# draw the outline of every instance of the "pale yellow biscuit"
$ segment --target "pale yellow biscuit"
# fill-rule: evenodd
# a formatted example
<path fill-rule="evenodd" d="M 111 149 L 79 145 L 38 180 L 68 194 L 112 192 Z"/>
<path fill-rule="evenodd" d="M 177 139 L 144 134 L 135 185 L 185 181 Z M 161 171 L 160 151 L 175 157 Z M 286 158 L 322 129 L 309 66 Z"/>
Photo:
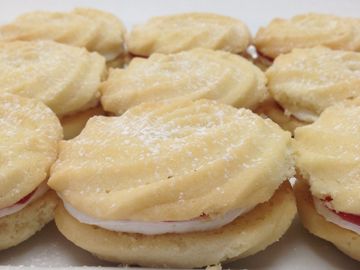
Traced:
<path fill-rule="evenodd" d="M 269 98 L 266 100 L 258 106 L 254 112 L 264 117 L 269 118 L 276 123 L 283 129 L 289 131 L 293 134 L 294 134 L 295 129 L 301 126 L 303 126 L 307 124 L 306 122 L 299 121 L 299 120 L 291 116 L 285 114 L 284 110 L 271 98 Z"/>
<path fill-rule="evenodd" d="M 236 109 L 227 105 L 208 100 L 185 101 L 142 104 L 132 108 L 120 117 L 94 117 L 90 119 L 82 133 L 71 141 L 61 141 L 59 158 L 52 168 L 49 185 L 59 193 L 63 199 L 80 211 L 90 216 L 107 220 L 118 220 L 123 219 L 140 221 L 189 220 L 203 215 L 217 216 L 237 208 L 246 208 L 268 200 L 280 184 L 293 175 L 294 171 L 290 146 L 291 136 L 289 132 L 285 132 L 270 120 L 265 120 L 246 109 Z"/>
<path fill-rule="evenodd" d="M 49 222 L 54 219 L 54 211 L 58 203 L 58 198 L 54 191 L 48 191 L 46 194 L 34 201 L 18 212 L 4 217 L 0 218 L 0 250 L 2 250 L 16 245 L 24 241 L 33 235 L 40 230 Z"/>
<path fill-rule="evenodd" d="M 77 136 L 82 130 L 85 126 L 88 120 L 89 119 L 94 116 L 99 115 L 104 115 L 105 113 L 101 106 L 97 106 L 97 107 L 92 108 L 82 112 L 77 113 L 77 114 L 65 117 L 61 119 L 61 124 L 63 128 L 64 138 L 66 140 L 71 139 Z"/>
<path fill-rule="evenodd" d="M 43 40 L 51 40 L 80 47 L 84 47 L 91 51 L 95 51 L 101 54 L 109 60 L 113 60 L 118 56 L 124 53 L 124 41 L 125 29 L 121 21 L 112 14 L 100 10 L 85 8 L 77 8 L 70 12 L 60 12 L 38 11 L 23 14 L 11 23 L 0 27 L 0 41 L 15 41 L 20 40 L 24 41 Z"/>
<path fill-rule="evenodd" d="M 10 206 L 17 202 L 25 196 L 32 192 L 37 186 L 47 178 L 50 167 L 57 157 L 58 149 L 58 143 L 62 137 L 62 128 L 57 118 L 53 112 L 39 101 L 25 98 L 13 95 L 1 94 L 0 97 L 0 209 Z"/>
<path fill-rule="evenodd" d="M 354 52 L 336 51 L 323 47 L 318 47 L 309 49 L 294 49 L 291 53 L 279 56 L 271 67 L 265 72 L 268 79 L 268 86 L 271 96 L 284 108 L 286 113 L 294 116 L 298 119 L 305 122 L 312 122 L 317 119 L 323 110 L 332 105 L 342 101 L 360 96 L 360 53 Z"/>
<path fill-rule="evenodd" d="M 309 48 L 321 45 L 334 49 L 343 50 L 360 51 L 360 19 L 340 17 L 332 15 L 312 13 L 298 15 L 289 19 L 273 19 L 268 26 L 259 29 L 255 37 L 254 42 L 258 50 L 264 55 L 273 59 L 281 54 L 290 52 L 293 48 Z"/>
<path fill-rule="evenodd" d="M 313 198 L 309 190 L 309 187 L 304 180 L 300 180 L 302 181 L 297 181 L 294 188 L 296 197 L 298 211 L 301 221 L 305 228 L 315 235 L 321 238 L 330 242 L 343 252 L 354 259 L 360 261 L 360 236 L 356 233 L 346 229 L 340 227 L 335 224 L 328 221 L 322 216 L 318 214 L 314 206 Z"/>
<path fill-rule="evenodd" d="M 254 209 L 226 226 L 212 231 L 181 234 L 167 234 L 150 236 L 138 234 L 119 233 L 106 230 L 101 228 L 80 223 L 66 212 L 62 204 L 56 209 L 55 221 L 58 228 L 67 238 L 78 246 L 90 252 L 103 259 L 117 263 L 132 264 L 150 267 L 164 267 L 187 268 L 201 267 L 212 264 L 216 264 L 223 261 L 231 261 L 251 255 L 262 250 L 279 239 L 289 227 L 296 213 L 295 199 L 290 185 L 287 181 L 282 184 L 269 201 L 259 205 Z"/>
<path fill-rule="evenodd" d="M 248 46 L 251 40 L 251 36 L 247 27 L 244 23 L 237 19 L 220 15 L 205 13 L 186 13 L 173 15 L 157 17 L 151 18 L 146 24 L 135 26 L 127 38 L 127 45 L 130 52 L 135 55 L 144 56 L 148 56 L 155 52 L 168 54 L 200 47 L 217 50 L 223 50 L 235 53 L 243 52 Z"/>
<path fill-rule="evenodd" d="M 104 76 L 106 70 L 104 58 L 96 53 L 90 53 L 83 48 L 79 48 L 50 41 L 36 41 L 30 42 L 22 41 L 12 42 L 0 43 L 0 71 L 0 92 L 6 92 L 28 97 L 39 99 L 47 105 L 60 117 L 82 111 L 95 106 L 100 95 L 99 90 L 100 81 Z"/>
<path fill-rule="evenodd" d="M 108 79 L 102 83 L 101 90 L 102 94 L 101 101 L 105 110 L 119 115 L 139 103 L 163 100 L 194 100 L 203 98 L 215 100 L 238 107 L 254 108 L 269 95 L 265 86 L 266 78 L 262 71 L 243 57 L 226 52 L 203 49 L 196 49 L 169 55 L 161 54 L 152 54 L 149 59 L 139 58 L 133 59 L 127 68 L 111 70 Z"/>
<path fill-rule="evenodd" d="M 311 187 L 311 193 L 316 197 L 320 199 L 324 199 L 330 196 L 332 198 L 331 207 L 337 211 L 360 215 L 360 153 L 359 149 L 360 143 L 360 99 L 351 102 L 347 102 L 330 107 L 324 111 L 316 122 L 307 126 L 295 129 L 295 139 L 294 148 L 297 168 L 303 177 L 308 180 Z"/>

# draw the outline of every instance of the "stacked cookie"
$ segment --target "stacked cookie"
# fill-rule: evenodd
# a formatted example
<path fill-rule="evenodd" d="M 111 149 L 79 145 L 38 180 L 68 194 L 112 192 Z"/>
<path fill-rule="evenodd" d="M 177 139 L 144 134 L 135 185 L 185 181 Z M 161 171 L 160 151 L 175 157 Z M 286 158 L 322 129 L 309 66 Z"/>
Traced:
<path fill-rule="evenodd" d="M 259 30 L 254 41 L 261 57 L 265 57 L 275 61 L 266 72 L 268 80 L 268 87 L 271 98 L 258 108 L 258 112 L 267 115 L 285 129 L 293 132 L 295 128 L 311 123 L 316 120 L 322 111 L 329 106 L 360 95 L 359 82 L 359 72 L 358 63 L 360 59 L 360 34 L 359 29 L 360 19 L 339 17 L 331 15 L 309 13 L 293 17 L 289 20 L 275 19 L 266 27 Z"/>
<path fill-rule="evenodd" d="M 359 144 L 360 124 L 359 120 L 360 110 L 360 42 L 359 30 L 360 20 L 353 18 L 342 18 L 330 15 L 318 14 L 306 14 L 293 17 L 289 20 L 275 19 L 266 27 L 259 30 L 255 39 L 255 43 L 261 55 L 275 59 L 271 67 L 266 72 L 271 99 L 257 110 L 266 114 L 284 128 L 295 132 L 294 148 L 298 174 L 295 191 L 300 218 L 305 227 L 312 233 L 331 242 L 350 257 L 360 261 L 359 237 L 360 229 L 358 199 L 358 190 L 360 186 L 360 157 Z"/>
<path fill-rule="evenodd" d="M 192 13 L 158 17 L 136 27 L 127 35 L 121 22 L 111 14 L 91 9 L 76 9 L 70 13 L 34 12 L 20 16 L 13 22 L 0 28 L 0 128 L 0 160 L 4 160 L 0 173 L 2 187 L 0 201 L 0 223 L 9 229 L 1 237 L 0 250 L 12 246 L 26 239 L 54 217 L 59 231 L 73 243 L 101 258 L 112 262 L 155 267 L 193 268 L 229 261 L 255 254 L 278 240 L 290 226 L 296 213 L 296 202 L 289 179 L 297 173 L 296 194 L 300 216 L 305 226 L 313 233 L 332 242 L 351 257 L 359 260 L 358 237 L 359 232 L 357 196 L 359 181 L 360 158 L 358 137 L 360 126 L 356 116 L 360 113 L 360 53 L 359 20 L 318 14 L 297 16 L 289 20 L 274 20 L 268 27 L 260 29 L 253 41 L 247 26 L 237 19 L 214 14 Z M 258 48 L 258 57 L 251 59 L 245 52 L 252 43 Z M 62 140 L 60 121 L 63 127 L 66 140 Z M 327 230 L 321 233 L 318 222 Z"/>
<path fill-rule="evenodd" d="M 125 29 L 120 21 L 111 14 L 97 10 L 80 8 L 69 13 L 51 12 L 32 12 L 19 16 L 14 22 L 0 27 L 0 58 L 1 72 L 0 85 L 1 91 L 41 100 L 55 112 L 61 121 L 64 128 L 65 139 L 69 139 L 79 134 L 89 118 L 94 115 L 104 113 L 99 104 L 100 95 L 99 90 L 100 84 L 106 77 L 106 63 L 124 59 L 124 39 Z"/>

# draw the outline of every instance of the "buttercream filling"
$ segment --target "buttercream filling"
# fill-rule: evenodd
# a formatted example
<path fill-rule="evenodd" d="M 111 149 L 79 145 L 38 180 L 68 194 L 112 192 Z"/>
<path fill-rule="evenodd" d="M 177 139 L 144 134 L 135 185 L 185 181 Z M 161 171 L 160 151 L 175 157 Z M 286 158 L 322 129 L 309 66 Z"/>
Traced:
<path fill-rule="evenodd" d="M 49 188 L 48 189 L 47 182 L 43 181 L 37 188 L 14 204 L 8 207 L 1 209 L 0 210 L 0 218 L 13 214 L 20 211 L 24 208 L 29 204 L 43 195 L 47 192 Z"/>
<path fill-rule="evenodd" d="M 311 123 L 317 120 L 319 116 L 316 114 L 310 111 L 304 110 L 295 111 L 291 111 L 285 110 L 285 114 L 288 115 L 292 115 L 297 119 L 304 122 L 308 122 Z"/>
<path fill-rule="evenodd" d="M 122 50 L 120 49 L 116 52 L 110 52 L 104 53 L 102 54 L 106 60 L 107 61 L 111 61 L 116 59 L 120 54 Z"/>
<path fill-rule="evenodd" d="M 94 225 L 112 231 L 128 233 L 137 233 L 147 235 L 154 235 L 172 233 L 183 233 L 204 231 L 213 230 L 221 227 L 232 222 L 234 220 L 240 216 L 250 211 L 254 207 L 243 208 L 232 210 L 222 216 L 211 218 L 204 216 L 190 220 L 184 221 L 169 221 L 151 222 L 143 221 L 121 220 L 103 220 L 91 217 L 79 211 L 65 201 L 64 206 L 68 213 L 80 222 L 85 224 Z"/>
<path fill-rule="evenodd" d="M 356 217 L 359 219 L 360 217 L 355 215 L 343 213 L 344 212 L 337 212 L 327 206 L 327 202 L 323 200 L 318 199 L 320 198 L 313 197 L 313 199 L 316 211 L 328 221 L 333 223 L 341 227 L 352 231 L 358 234 L 360 234 L 360 225 L 357 224 L 348 220 L 347 220 L 346 216 L 351 216 Z"/>

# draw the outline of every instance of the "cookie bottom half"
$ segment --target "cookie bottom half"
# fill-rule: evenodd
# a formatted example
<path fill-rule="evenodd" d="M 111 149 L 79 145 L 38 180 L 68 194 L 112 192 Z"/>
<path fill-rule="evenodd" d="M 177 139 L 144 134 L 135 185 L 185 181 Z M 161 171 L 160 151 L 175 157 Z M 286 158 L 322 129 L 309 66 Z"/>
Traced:
<path fill-rule="evenodd" d="M 20 211 L 5 217 L 0 218 L 0 250 L 2 250 L 16 245 L 24 241 L 29 238 L 37 232 L 41 230 L 44 226 L 54 218 L 54 211 L 58 203 L 58 198 L 55 192 L 49 191 L 42 196 L 36 200 L 32 202 Z"/>
<path fill-rule="evenodd" d="M 319 237 L 332 243 L 340 250 L 349 256 L 356 260 L 360 261 L 360 236 L 356 233 L 349 230 L 343 228 L 335 224 L 328 221 L 322 216 L 317 212 L 314 206 L 313 199 L 307 183 L 303 180 L 298 180 L 295 185 L 295 192 L 299 216 L 304 227 L 311 233 Z"/>
<path fill-rule="evenodd" d="M 94 226 L 81 223 L 67 213 L 62 204 L 56 209 L 55 220 L 56 224 L 61 233 L 69 240 L 78 246 L 92 253 L 102 259 L 113 262 L 131 265 L 138 265 L 150 267 L 164 267 L 187 268 L 200 267 L 226 261 L 230 261 L 251 255 L 262 250 L 279 239 L 284 234 L 291 224 L 296 212 L 295 198 L 290 184 L 287 180 L 278 189 L 270 200 L 257 206 L 251 211 L 223 227 L 212 231 L 177 234 L 148 235 L 114 232 Z"/>

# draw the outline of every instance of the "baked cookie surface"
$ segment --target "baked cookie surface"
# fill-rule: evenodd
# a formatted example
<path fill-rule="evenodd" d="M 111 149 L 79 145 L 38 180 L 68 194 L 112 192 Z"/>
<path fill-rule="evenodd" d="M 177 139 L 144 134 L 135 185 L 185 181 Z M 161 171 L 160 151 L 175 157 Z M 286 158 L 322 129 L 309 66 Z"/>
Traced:
<path fill-rule="evenodd" d="M 5 92 L 38 99 L 47 105 L 60 117 L 78 112 L 89 108 L 95 106 L 98 101 L 99 95 L 99 88 L 100 82 L 105 73 L 105 59 L 96 53 L 89 53 L 83 48 L 79 48 L 50 41 L 35 41 L 31 42 L 21 41 L 0 43 L 0 68 L 2 71 L 0 74 L 0 92 Z"/>
<path fill-rule="evenodd" d="M 0 97 L 0 187 L 0 209 L 10 206 L 17 202 L 32 191 L 47 178 L 50 167 L 57 157 L 58 143 L 62 136 L 62 129 L 58 120 L 54 113 L 39 101 L 25 98 L 13 95 L 1 94 Z"/>
<path fill-rule="evenodd" d="M 266 78 L 262 71 L 254 65 L 242 57 L 225 52 L 205 49 L 196 49 L 189 51 L 168 55 L 162 54 L 152 54 L 149 59 L 134 58 L 126 69 L 117 69 L 111 70 L 109 78 L 102 83 L 101 90 L 102 94 L 101 101 L 105 110 L 119 115 L 132 107 L 144 102 L 151 102 L 163 100 L 193 100 L 205 98 L 215 100 L 238 107 L 254 108 L 267 97 Z"/>
<path fill-rule="evenodd" d="M 290 19 L 273 19 L 268 26 L 261 28 L 257 33 L 254 39 L 255 44 L 260 53 L 268 57 L 275 58 L 279 55 L 290 52 L 293 48 L 309 48 L 322 45 L 332 49 L 356 51 L 360 51 L 360 19 L 340 17 L 326 14 L 309 13 L 295 16 Z"/>
<path fill-rule="evenodd" d="M 323 47 L 318 47 L 309 49 L 294 49 L 291 53 L 282 55 L 277 58 L 272 65 L 266 72 L 269 91 L 272 97 L 284 108 L 286 113 L 294 116 L 301 121 L 308 122 L 312 122 L 318 118 L 321 113 L 328 107 L 342 101 L 360 96 L 360 53 L 354 52 L 336 51 Z"/>
<path fill-rule="evenodd" d="M 297 167 L 302 176 L 309 182 L 311 193 L 316 197 L 323 200 L 332 199 L 328 203 L 334 210 L 359 215 L 360 213 L 360 156 L 359 152 L 360 140 L 360 99 L 357 99 L 330 107 L 324 111 L 318 120 L 314 123 L 310 125 L 296 129 L 294 147 Z"/>
<path fill-rule="evenodd" d="M 290 147 L 291 135 L 281 129 L 270 120 L 265 120 L 246 109 L 236 109 L 230 106 L 207 100 L 185 101 L 143 104 L 132 108 L 120 117 L 93 117 L 79 136 L 72 140 L 61 142 L 59 158 L 52 168 L 49 184 L 64 200 L 80 211 L 92 217 L 107 220 L 118 220 L 123 219 L 140 221 L 189 220 L 203 215 L 214 216 L 221 215 L 233 209 L 250 207 L 268 200 L 281 183 L 293 175 L 294 171 Z"/>
<path fill-rule="evenodd" d="M 165 54 L 178 52 L 195 48 L 205 48 L 217 50 L 223 50 L 235 53 L 239 53 L 245 50 L 251 41 L 251 35 L 246 25 L 238 19 L 209 13 L 185 13 L 180 14 L 165 16 L 151 18 L 148 22 L 142 25 L 135 26 L 129 34 L 127 41 L 128 50 L 135 55 L 144 56 L 148 56 L 156 52 Z"/>
<path fill-rule="evenodd" d="M 19 41 L 52 40 L 57 42 L 80 47 L 84 47 L 88 50 L 97 52 L 102 55 L 108 60 L 112 60 L 124 53 L 124 41 L 125 29 L 122 23 L 118 18 L 111 14 L 100 10 L 85 8 L 77 8 L 70 12 L 57 12 L 37 11 L 23 14 L 11 23 L 6 25 L 0 26 L 0 41 Z"/>

